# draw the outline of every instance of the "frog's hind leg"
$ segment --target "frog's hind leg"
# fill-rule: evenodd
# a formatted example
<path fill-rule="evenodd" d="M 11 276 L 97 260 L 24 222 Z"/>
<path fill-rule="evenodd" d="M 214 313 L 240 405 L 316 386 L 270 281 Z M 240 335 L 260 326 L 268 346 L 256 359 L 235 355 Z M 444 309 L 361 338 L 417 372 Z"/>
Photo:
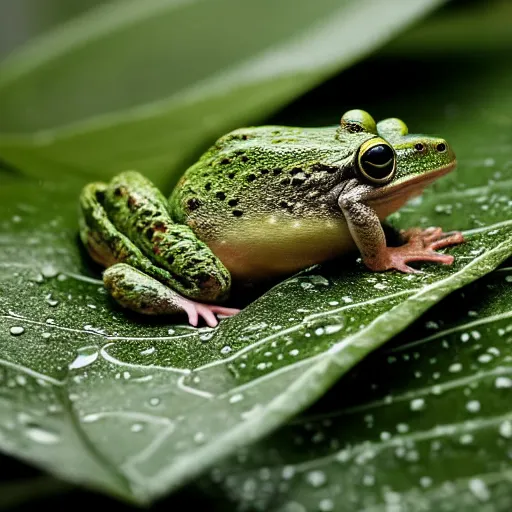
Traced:
<path fill-rule="evenodd" d="M 108 268 L 103 275 L 104 285 L 112 297 L 122 306 L 138 313 L 149 315 L 162 315 L 186 313 L 190 324 L 194 326 L 198 325 L 199 318 L 203 318 L 210 327 L 215 327 L 218 323 L 216 314 L 229 317 L 237 314 L 240 310 L 216 305 L 199 303 L 183 297 L 175 291 L 149 276 L 127 264 L 119 263 Z"/>

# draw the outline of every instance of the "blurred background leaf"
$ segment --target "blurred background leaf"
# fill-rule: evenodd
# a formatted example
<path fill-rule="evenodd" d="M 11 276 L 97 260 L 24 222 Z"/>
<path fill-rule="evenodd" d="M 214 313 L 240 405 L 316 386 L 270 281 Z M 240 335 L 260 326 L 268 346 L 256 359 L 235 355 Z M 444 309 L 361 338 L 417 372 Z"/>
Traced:
<path fill-rule="evenodd" d="M 0 67 L 0 157 L 10 165 L 34 176 L 61 176 L 67 173 L 106 177 L 126 168 L 137 168 L 161 186 L 168 183 L 170 174 L 181 171 L 180 164 L 201 146 L 229 129 L 257 121 L 344 68 L 359 60 L 441 4 L 442 0 L 315 0 L 263 0 L 256 2 L 240 2 L 236 0 L 203 0 L 187 1 L 165 0 L 124 0 L 101 5 L 12 53 Z"/>

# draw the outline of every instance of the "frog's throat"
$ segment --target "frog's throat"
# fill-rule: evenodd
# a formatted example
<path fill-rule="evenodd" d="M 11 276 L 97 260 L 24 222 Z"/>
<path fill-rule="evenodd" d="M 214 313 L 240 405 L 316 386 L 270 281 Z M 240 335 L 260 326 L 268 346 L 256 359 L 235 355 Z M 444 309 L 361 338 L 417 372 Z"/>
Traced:
<path fill-rule="evenodd" d="M 367 203 L 372 206 L 376 206 L 384 203 L 388 203 L 398 198 L 409 199 L 421 194 L 424 189 L 438 179 L 455 169 L 457 162 L 453 161 L 452 163 L 425 174 L 420 175 L 414 178 L 407 179 L 397 184 L 392 183 L 384 187 L 379 188 L 369 195 Z"/>

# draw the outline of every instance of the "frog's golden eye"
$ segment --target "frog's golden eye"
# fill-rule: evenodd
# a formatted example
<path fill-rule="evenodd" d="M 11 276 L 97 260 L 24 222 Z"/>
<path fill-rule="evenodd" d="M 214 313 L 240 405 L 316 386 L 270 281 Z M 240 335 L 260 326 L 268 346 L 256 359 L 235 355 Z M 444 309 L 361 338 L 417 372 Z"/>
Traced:
<path fill-rule="evenodd" d="M 361 145 L 358 155 L 358 167 L 363 176 L 374 183 L 385 183 L 390 181 L 394 176 L 396 169 L 396 159 L 394 149 L 386 142 L 380 138 L 375 138 L 367 141 Z"/>

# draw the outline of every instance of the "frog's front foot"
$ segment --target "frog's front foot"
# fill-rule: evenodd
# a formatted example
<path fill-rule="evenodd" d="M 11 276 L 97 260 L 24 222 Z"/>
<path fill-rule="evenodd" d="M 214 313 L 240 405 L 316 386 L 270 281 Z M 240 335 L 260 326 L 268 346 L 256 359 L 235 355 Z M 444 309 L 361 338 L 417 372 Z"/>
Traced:
<path fill-rule="evenodd" d="M 454 260 L 454 256 L 436 253 L 436 250 L 446 247 L 463 243 L 465 241 L 461 232 L 448 233 L 444 233 L 441 228 L 432 227 L 424 230 L 416 228 L 400 232 L 406 243 L 398 247 L 385 247 L 376 257 L 368 259 L 365 263 L 371 270 L 378 271 L 383 271 L 391 269 L 395 269 L 405 273 L 418 273 L 419 271 L 411 267 L 406 263 L 418 261 L 428 261 L 448 265 L 452 264 Z"/>
<path fill-rule="evenodd" d="M 187 314 L 189 323 L 195 327 L 197 326 L 200 317 L 204 319 L 209 327 L 217 327 L 218 321 L 216 314 L 218 314 L 226 317 L 233 316 L 241 311 L 239 309 L 223 307 L 222 306 L 200 303 L 181 297 L 176 300 L 178 307 L 182 309 Z"/>

